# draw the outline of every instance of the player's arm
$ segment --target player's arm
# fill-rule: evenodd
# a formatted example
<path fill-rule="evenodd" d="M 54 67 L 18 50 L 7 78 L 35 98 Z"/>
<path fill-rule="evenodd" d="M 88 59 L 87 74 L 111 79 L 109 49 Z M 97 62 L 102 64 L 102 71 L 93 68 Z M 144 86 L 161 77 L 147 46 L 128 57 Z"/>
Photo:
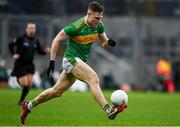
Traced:
<path fill-rule="evenodd" d="M 37 47 L 36 47 L 38 54 L 43 55 L 48 54 L 50 52 L 50 48 L 48 47 L 42 48 L 42 45 L 41 47 L 40 43 L 38 39 L 37 41 L 36 44 L 37 42 Z"/>
<path fill-rule="evenodd" d="M 66 33 L 65 34 L 64 30 L 61 30 L 53 40 L 52 43 L 50 53 L 50 60 L 55 60 L 56 59 L 56 55 L 60 45 L 62 43 L 67 39 L 68 39 L 68 37 Z"/>
<path fill-rule="evenodd" d="M 51 71 L 53 73 L 54 72 L 55 64 L 56 55 L 60 45 L 62 43 L 67 39 L 68 39 L 68 37 L 64 31 L 65 30 L 61 30 L 53 40 L 52 43 L 50 51 L 50 59 L 49 66 L 47 70 L 47 73 L 48 77 Z"/>
<path fill-rule="evenodd" d="M 47 72 L 48 77 L 51 71 L 52 73 L 54 72 L 55 64 L 56 55 L 58 50 L 61 43 L 70 37 L 76 35 L 76 28 L 72 25 L 68 25 L 70 26 L 66 26 L 63 30 L 62 29 L 54 39 L 52 43 L 50 54 L 50 61 L 49 66 Z"/>
<path fill-rule="evenodd" d="M 101 33 L 103 34 L 99 34 L 98 37 L 99 40 L 102 47 L 106 48 L 110 47 L 114 47 L 116 44 L 117 43 L 113 40 L 107 37 L 105 33 Z"/>
<path fill-rule="evenodd" d="M 13 56 L 13 60 L 14 58 L 15 60 L 19 58 L 20 56 L 19 52 L 20 52 L 21 49 L 19 48 L 20 46 L 21 40 L 22 42 L 22 37 L 17 37 L 19 38 L 15 38 L 12 42 L 9 43 L 9 49 Z"/>

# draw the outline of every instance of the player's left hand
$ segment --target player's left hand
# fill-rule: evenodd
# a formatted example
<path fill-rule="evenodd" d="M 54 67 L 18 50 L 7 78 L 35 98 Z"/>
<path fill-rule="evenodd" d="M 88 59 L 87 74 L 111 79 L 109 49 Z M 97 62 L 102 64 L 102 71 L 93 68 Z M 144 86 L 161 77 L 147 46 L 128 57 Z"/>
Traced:
<path fill-rule="evenodd" d="M 13 59 L 16 60 L 20 58 L 20 54 L 17 54 L 17 53 L 13 55 Z"/>
<path fill-rule="evenodd" d="M 54 60 L 50 60 L 49 65 L 47 71 L 48 78 L 50 74 L 51 71 L 53 74 L 55 66 L 55 61 Z"/>
<path fill-rule="evenodd" d="M 111 47 L 115 47 L 116 46 L 116 42 L 110 38 L 108 41 L 108 43 Z"/>

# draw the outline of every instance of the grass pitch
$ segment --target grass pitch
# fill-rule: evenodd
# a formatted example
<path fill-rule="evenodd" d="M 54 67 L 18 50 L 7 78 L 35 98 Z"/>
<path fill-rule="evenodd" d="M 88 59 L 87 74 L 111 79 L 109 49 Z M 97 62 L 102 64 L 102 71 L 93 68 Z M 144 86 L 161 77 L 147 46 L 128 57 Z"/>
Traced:
<path fill-rule="evenodd" d="M 102 110 L 97 104 L 94 100 L 90 93 L 90 92 L 81 93 L 77 92 L 71 92 L 67 91 L 62 97 L 51 100 L 50 101 L 40 105 L 33 109 L 31 114 L 28 117 L 26 124 L 28 126 L 176 126 L 180 125 L 180 93 L 170 94 L 166 93 L 148 92 L 145 93 L 133 92 L 128 93 L 129 99 L 128 108 L 123 112 L 119 114 L 115 120 L 109 120 L 105 114 Z M 14 126 L 21 125 L 20 122 L 19 117 L 21 109 L 17 104 L 17 101 L 20 95 L 21 90 L 7 89 L 0 89 L 0 126 Z M 39 94 L 43 90 L 32 89 L 27 99 L 31 99 Z M 104 91 L 105 95 L 109 102 L 110 95 L 112 91 Z"/>

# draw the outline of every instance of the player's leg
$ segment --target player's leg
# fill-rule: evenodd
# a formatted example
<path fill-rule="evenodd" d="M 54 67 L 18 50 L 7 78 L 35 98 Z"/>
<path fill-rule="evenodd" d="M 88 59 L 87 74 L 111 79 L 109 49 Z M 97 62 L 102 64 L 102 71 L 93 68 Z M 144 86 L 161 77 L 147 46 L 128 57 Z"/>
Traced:
<path fill-rule="evenodd" d="M 25 75 L 21 77 L 17 77 L 19 78 L 17 79 L 19 84 L 22 88 L 22 91 L 21 96 L 18 102 L 19 105 L 21 105 L 27 95 L 29 91 L 28 77 L 29 76 Z"/>
<path fill-rule="evenodd" d="M 33 74 L 27 74 L 28 82 L 28 86 L 30 89 L 33 83 Z"/>
<path fill-rule="evenodd" d="M 18 82 L 22 88 L 22 93 L 20 99 L 18 103 L 21 104 L 22 104 L 22 103 L 29 92 L 31 85 L 32 87 L 32 82 L 34 71 L 35 73 L 34 64 L 30 63 L 25 66 L 20 66 L 22 67 L 18 66 L 15 66 L 14 71 L 17 77 Z"/>
<path fill-rule="evenodd" d="M 76 65 L 75 65 L 71 71 L 72 74 L 79 79 L 87 83 L 88 84 L 89 84 L 90 89 L 93 96 L 97 102 L 103 109 L 107 114 L 109 119 L 114 119 L 117 115 L 119 112 L 123 111 L 124 108 L 120 107 L 111 107 L 107 102 L 104 96 L 102 91 L 101 90 L 99 83 L 99 79 L 95 71 L 88 65 L 82 61 L 80 60 L 78 60 Z"/>
<path fill-rule="evenodd" d="M 20 106 L 22 104 L 25 98 L 28 94 L 33 82 L 33 75 L 32 74 L 28 74 L 22 77 L 18 78 L 18 81 L 22 88 L 22 91 L 20 99 L 18 103 Z"/>
<path fill-rule="evenodd" d="M 56 83 L 53 87 L 48 89 L 44 91 L 40 94 L 34 99 L 29 102 L 24 102 L 23 106 L 23 110 L 21 114 L 21 122 L 24 124 L 28 114 L 32 108 L 39 104 L 47 101 L 55 97 L 57 97 L 61 96 L 64 92 L 66 90 L 74 83 L 76 79 L 73 75 L 65 73 L 66 72 L 62 72 L 59 78 Z"/>
<path fill-rule="evenodd" d="M 103 107 L 107 104 L 107 102 L 101 90 L 99 83 L 99 79 L 95 71 L 88 65 L 81 60 L 78 60 L 78 62 L 71 71 L 72 74 L 79 79 L 87 83 L 88 84 L 89 84 L 91 92 L 93 96 L 100 106 Z"/>
<path fill-rule="evenodd" d="M 33 98 L 32 105 L 29 105 L 30 110 L 33 106 L 34 104 L 34 106 L 49 100 L 52 98 L 61 96 L 64 92 L 65 91 L 74 83 L 76 79 L 72 74 L 68 74 L 63 71 L 58 79 L 56 83 L 53 87 L 48 89 L 44 91 L 34 99 Z"/>

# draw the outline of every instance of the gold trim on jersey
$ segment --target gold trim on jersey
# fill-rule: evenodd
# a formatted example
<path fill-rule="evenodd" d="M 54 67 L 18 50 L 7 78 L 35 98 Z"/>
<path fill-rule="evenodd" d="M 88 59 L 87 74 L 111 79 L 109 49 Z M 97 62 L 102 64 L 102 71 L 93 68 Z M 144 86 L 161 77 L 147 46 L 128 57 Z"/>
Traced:
<path fill-rule="evenodd" d="M 92 34 L 91 34 L 80 36 L 76 36 L 72 37 L 73 40 L 80 44 L 86 44 L 90 43 L 95 42 L 98 34 L 96 33 Z"/>
<path fill-rule="evenodd" d="M 82 21 L 81 21 L 74 25 L 76 29 L 77 29 L 84 25 L 85 23 L 83 19 Z"/>

